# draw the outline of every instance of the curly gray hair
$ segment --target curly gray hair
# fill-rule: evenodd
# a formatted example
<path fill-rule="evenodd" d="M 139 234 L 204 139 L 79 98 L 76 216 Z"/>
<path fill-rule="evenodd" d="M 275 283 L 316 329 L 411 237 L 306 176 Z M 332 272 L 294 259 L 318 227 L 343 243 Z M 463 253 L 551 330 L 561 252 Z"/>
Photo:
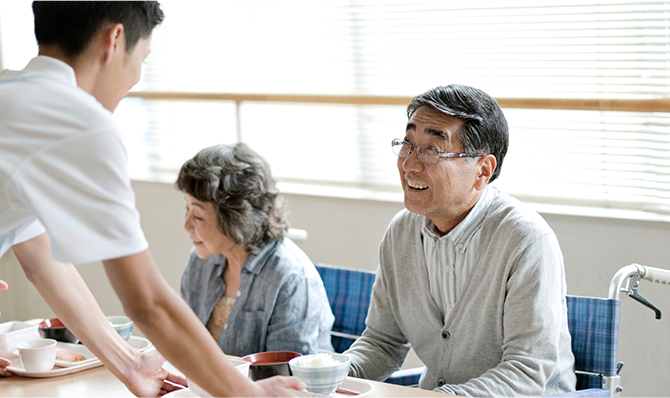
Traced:
<path fill-rule="evenodd" d="M 276 240 L 283 239 L 288 229 L 288 223 L 279 193 L 268 162 L 245 144 L 239 143 L 232 146 L 218 145 L 203 149 L 194 157 L 182 164 L 175 186 L 179 190 L 194 197 L 199 201 L 212 203 L 216 211 L 219 230 L 237 245 L 246 246 L 248 252 L 256 254 L 267 244 Z"/>

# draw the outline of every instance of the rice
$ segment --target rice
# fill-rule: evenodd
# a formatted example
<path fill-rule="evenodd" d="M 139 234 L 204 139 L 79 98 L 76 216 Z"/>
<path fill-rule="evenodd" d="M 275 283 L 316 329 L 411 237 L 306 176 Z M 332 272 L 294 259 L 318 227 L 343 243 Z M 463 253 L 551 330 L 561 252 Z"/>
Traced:
<path fill-rule="evenodd" d="M 324 353 L 322 354 L 317 354 L 299 357 L 295 358 L 292 362 L 295 366 L 306 367 L 322 367 L 335 366 L 341 363 L 328 354 Z"/>

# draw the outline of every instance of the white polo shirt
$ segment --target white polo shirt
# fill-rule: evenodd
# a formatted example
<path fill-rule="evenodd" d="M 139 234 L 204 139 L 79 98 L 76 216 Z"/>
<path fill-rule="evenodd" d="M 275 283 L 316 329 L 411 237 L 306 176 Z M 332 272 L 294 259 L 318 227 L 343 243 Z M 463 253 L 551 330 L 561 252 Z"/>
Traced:
<path fill-rule="evenodd" d="M 126 256 L 144 251 L 148 246 L 140 225 L 138 212 L 135 207 L 135 198 L 126 169 L 127 155 L 117 127 L 109 112 L 92 96 L 77 86 L 74 70 L 66 63 L 50 57 L 37 56 L 21 71 L 3 71 L 0 75 L 0 257 L 13 245 L 39 235 L 46 230 L 50 233 L 54 258 L 63 262 L 82 263 Z"/>

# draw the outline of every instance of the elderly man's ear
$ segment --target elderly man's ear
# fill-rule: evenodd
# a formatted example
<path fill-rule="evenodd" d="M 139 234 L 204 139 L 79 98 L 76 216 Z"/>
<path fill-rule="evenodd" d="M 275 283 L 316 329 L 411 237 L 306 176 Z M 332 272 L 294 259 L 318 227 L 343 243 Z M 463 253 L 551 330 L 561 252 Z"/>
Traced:
<path fill-rule="evenodd" d="M 476 177 L 475 183 L 475 187 L 478 191 L 484 189 L 486 185 L 491 178 L 495 170 L 497 163 L 495 156 L 491 154 L 488 154 L 481 157 L 477 160 L 479 164 L 479 173 Z"/>

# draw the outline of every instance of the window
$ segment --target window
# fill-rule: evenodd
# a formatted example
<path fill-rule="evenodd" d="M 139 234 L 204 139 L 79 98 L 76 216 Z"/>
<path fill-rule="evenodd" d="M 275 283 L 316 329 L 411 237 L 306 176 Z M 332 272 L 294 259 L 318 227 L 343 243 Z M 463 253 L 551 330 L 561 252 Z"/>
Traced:
<path fill-rule="evenodd" d="M 481 88 L 496 98 L 540 100 L 589 99 L 641 101 L 666 97 L 670 87 L 670 3 L 662 1 L 503 1 L 462 1 L 288 0 L 187 2 L 164 0 L 165 23 L 154 32 L 152 47 L 138 92 L 174 92 L 414 96 L 440 84 L 461 83 Z M 404 106 L 247 101 L 198 101 L 127 98 L 115 114 L 126 135 L 135 175 L 141 178 L 172 172 L 202 147 L 221 142 L 245 141 L 267 158 L 282 181 L 397 192 L 399 188 L 395 158 L 390 149 L 390 139 L 403 137 L 406 120 Z M 497 185 L 517 198 L 534 203 L 587 208 L 587 212 L 611 208 L 657 219 L 670 212 L 670 109 L 631 111 L 503 108 L 510 124 L 510 148 Z M 5 30 L 0 27 L 2 46 L 9 40 Z"/>

